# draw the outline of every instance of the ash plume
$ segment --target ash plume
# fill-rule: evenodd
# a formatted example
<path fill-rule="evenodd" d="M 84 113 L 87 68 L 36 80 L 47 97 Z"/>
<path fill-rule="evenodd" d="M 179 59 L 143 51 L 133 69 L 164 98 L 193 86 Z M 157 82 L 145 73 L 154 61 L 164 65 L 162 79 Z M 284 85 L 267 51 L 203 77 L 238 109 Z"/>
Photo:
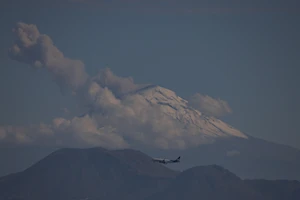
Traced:
<path fill-rule="evenodd" d="M 36 25 L 19 22 L 13 30 L 16 39 L 13 45 L 9 49 L 8 53 L 11 59 L 23 63 L 31 65 L 34 68 L 44 68 L 49 71 L 53 78 L 63 91 L 67 89 L 76 90 L 83 85 L 84 85 L 88 77 L 88 76 L 85 70 L 85 66 L 83 62 L 79 60 L 76 60 L 65 57 L 63 53 L 54 45 L 52 39 L 47 35 L 40 33 L 36 26 Z"/>
<path fill-rule="evenodd" d="M 207 129 L 205 134 L 197 134 L 198 129 L 194 128 L 187 129 L 175 119 L 166 114 L 166 106 L 162 106 L 158 104 L 151 104 L 142 94 L 135 92 L 147 85 L 142 84 L 136 84 L 131 77 L 120 77 L 116 75 L 108 68 L 101 69 L 95 76 L 90 76 L 86 73 L 84 63 L 79 60 L 75 60 L 65 57 L 61 51 L 53 44 L 52 39 L 48 36 L 39 32 L 36 25 L 22 23 L 18 23 L 13 30 L 16 39 L 9 51 L 10 58 L 33 67 L 45 69 L 50 73 L 58 85 L 63 89 L 69 88 L 76 94 L 74 98 L 78 99 L 79 105 L 86 113 L 82 116 L 74 116 L 69 119 L 58 117 L 53 119 L 52 123 L 48 124 L 41 123 L 36 125 L 22 126 L 0 126 L 0 143 L 17 144 L 29 144 L 36 143 L 46 145 L 57 145 L 74 147 L 91 146 L 102 146 L 108 148 L 123 148 L 138 144 L 167 149 L 173 148 L 177 149 L 181 149 L 207 142 L 207 134 L 215 134 L 215 128 L 211 127 Z M 230 108 L 226 103 L 220 100 L 215 100 L 207 96 L 195 95 L 189 102 L 191 105 L 205 113 L 215 116 L 229 112 Z M 175 93 L 170 91 L 165 92 L 175 98 Z"/>

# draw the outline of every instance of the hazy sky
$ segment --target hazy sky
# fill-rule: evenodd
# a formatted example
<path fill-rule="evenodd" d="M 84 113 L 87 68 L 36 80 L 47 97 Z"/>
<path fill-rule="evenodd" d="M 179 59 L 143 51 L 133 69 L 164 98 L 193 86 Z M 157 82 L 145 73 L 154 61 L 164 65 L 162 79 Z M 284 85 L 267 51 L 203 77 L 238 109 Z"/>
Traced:
<path fill-rule="evenodd" d="M 1 35 L 0 42 L 0 89 L 1 93 L 0 104 L 0 126 L 37 124 L 41 122 L 48 123 L 55 117 L 68 117 L 78 114 L 74 112 L 75 103 L 69 95 L 63 96 L 57 86 L 45 70 L 34 70 L 27 65 L 10 59 L 7 52 L 14 42 L 12 30 L 18 22 L 36 25 L 42 34 L 47 34 L 53 41 L 55 46 L 67 57 L 81 60 L 85 65 L 85 69 L 88 74 L 94 74 L 107 66 L 118 76 L 131 76 L 136 83 L 150 83 L 157 84 L 175 91 L 180 97 L 187 98 L 197 92 L 227 101 L 233 113 L 220 118 L 243 132 L 257 137 L 300 148 L 300 136 L 298 127 L 300 110 L 298 105 L 300 101 L 299 79 L 300 51 L 299 3 L 295 1 L 275 1 L 271 4 L 264 0 L 240 1 L 162 0 L 158 1 L 128 0 L 114 0 L 110 1 L 100 0 L 52 0 L 29 1 L 3 0 L 0 6 Z"/>

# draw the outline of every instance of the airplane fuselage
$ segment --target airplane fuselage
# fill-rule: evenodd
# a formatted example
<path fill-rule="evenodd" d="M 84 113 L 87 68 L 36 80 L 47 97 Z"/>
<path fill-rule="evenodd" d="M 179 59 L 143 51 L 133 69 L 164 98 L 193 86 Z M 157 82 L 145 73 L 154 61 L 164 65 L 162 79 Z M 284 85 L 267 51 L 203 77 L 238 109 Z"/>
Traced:
<path fill-rule="evenodd" d="M 155 158 L 151 159 L 154 161 L 152 162 L 156 162 L 164 164 L 175 163 L 179 163 L 180 161 L 180 155 L 177 159 L 173 160 L 167 159 Z"/>

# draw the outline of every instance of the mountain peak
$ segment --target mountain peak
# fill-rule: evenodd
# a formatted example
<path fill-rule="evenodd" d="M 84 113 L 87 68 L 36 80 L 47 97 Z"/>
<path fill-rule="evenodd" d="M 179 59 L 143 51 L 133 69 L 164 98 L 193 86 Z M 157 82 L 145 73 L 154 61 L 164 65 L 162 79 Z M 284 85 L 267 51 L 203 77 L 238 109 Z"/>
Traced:
<path fill-rule="evenodd" d="M 30 171 L 38 169 L 39 172 L 46 170 L 49 172 L 51 164 L 54 163 L 60 164 L 60 167 L 66 167 L 69 163 L 80 164 L 76 167 L 84 167 L 80 165 L 82 164 L 87 163 L 95 165 L 102 165 L 106 163 L 112 165 L 116 166 L 121 165 L 125 166 L 133 171 L 144 175 L 157 176 L 173 176 L 176 172 L 168 169 L 164 166 L 153 163 L 151 157 L 137 150 L 132 149 L 128 149 L 110 150 L 100 147 L 94 147 L 92 148 L 63 148 L 55 151 L 50 154 L 26 170 L 26 171 Z M 142 164 L 133 162 L 136 160 L 141 161 Z M 149 166 L 152 170 L 155 169 L 154 171 L 149 170 Z"/>
<path fill-rule="evenodd" d="M 179 177 L 183 176 L 181 177 L 192 179 L 197 179 L 205 177 L 211 177 L 209 178 L 219 177 L 219 178 L 221 177 L 225 179 L 238 180 L 240 180 L 240 178 L 233 173 L 221 166 L 214 164 L 212 165 L 200 166 L 196 166 L 186 170 L 181 173 Z"/>
<path fill-rule="evenodd" d="M 55 199 L 92 199 L 117 199 L 121 196 L 125 199 L 142 199 L 139 195 L 148 195 L 157 190 L 155 187 L 159 188 L 160 184 L 165 184 L 176 177 L 177 172 L 159 164 L 152 162 L 151 158 L 141 152 L 130 149 L 124 150 L 110 150 L 96 147 L 98 148 L 79 149 L 73 148 L 66 148 L 55 151 L 24 171 L 4 177 L 0 178 L 0 193 L 1 199 L 18 199 L 31 200 L 44 199 L 48 200 Z M 137 198 L 129 198 L 134 194 Z M 141 189 L 136 190 L 137 186 Z"/>
<path fill-rule="evenodd" d="M 148 85 L 124 96 L 125 99 L 127 95 L 128 96 L 137 96 L 147 102 L 149 106 L 155 107 L 159 107 L 160 111 L 180 126 L 183 132 L 200 136 L 203 143 L 211 142 L 214 138 L 221 137 L 238 137 L 247 139 L 248 138 L 245 134 L 222 121 L 214 117 L 205 115 L 198 110 L 193 108 L 189 106 L 188 101 L 184 99 L 179 96 L 173 91 L 169 89 L 156 85 Z"/>

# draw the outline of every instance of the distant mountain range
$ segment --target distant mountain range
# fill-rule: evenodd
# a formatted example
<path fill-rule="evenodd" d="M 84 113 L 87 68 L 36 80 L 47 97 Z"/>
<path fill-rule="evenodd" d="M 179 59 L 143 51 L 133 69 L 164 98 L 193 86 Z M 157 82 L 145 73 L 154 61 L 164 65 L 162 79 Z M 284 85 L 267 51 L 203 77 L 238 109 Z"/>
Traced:
<path fill-rule="evenodd" d="M 153 106 L 158 106 L 163 115 L 168 119 L 172 120 L 182 135 L 189 134 L 195 135 L 195 139 L 189 135 L 189 142 L 200 143 L 185 149 L 174 150 L 149 148 L 145 145 L 135 146 L 133 148 L 141 150 L 151 156 L 162 156 L 175 158 L 181 154 L 183 162 L 178 165 L 172 165 L 171 168 L 177 170 L 184 170 L 199 165 L 209 165 L 216 164 L 222 166 L 236 174 L 241 178 L 270 179 L 281 179 L 300 180 L 300 150 L 295 148 L 270 142 L 250 136 L 242 132 L 222 121 L 214 117 L 207 116 L 190 106 L 186 100 L 178 96 L 171 90 L 155 85 L 149 85 L 126 94 L 118 98 L 123 99 L 127 97 L 138 98 L 142 105 Z M 26 147 L 14 147 L 0 148 L 0 158 L 1 162 L 0 169 L 0 176 L 6 175 L 23 170 L 27 168 L 53 151 L 57 150 L 57 148 L 32 146 Z M 88 114 L 93 117 L 93 113 L 91 110 Z"/>
<path fill-rule="evenodd" d="M 137 199 L 144 200 L 174 200 L 185 199 L 238 200 L 242 199 L 247 200 L 278 200 L 286 199 L 293 200 L 300 199 L 300 182 L 283 180 L 279 181 L 261 180 L 243 180 L 223 167 L 216 165 L 197 166 L 186 170 L 182 172 L 172 170 L 160 164 L 152 162 L 151 157 L 139 151 L 130 149 L 120 150 L 109 150 L 101 148 L 90 148 L 88 149 L 62 149 L 55 151 L 30 167 L 23 171 L 0 178 L 0 194 L 1 200 L 91 200 L 109 199 L 112 200 L 118 199 L 127 200 Z"/>
<path fill-rule="evenodd" d="M 172 169 L 181 170 L 187 169 L 194 166 L 201 165 L 207 165 L 216 164 L 228 169 L 242 178 L 257 179 L 268 179 L 272 180 L 279 179 L 300 180 L 300 150 L 284 145 L 277 144 L 253 137 L 248 136 L 248 139 L 239 138 L 219 139 L 211 144 L 207 144 L 181 151 L 182 150 L 166 150 L 162 151 L 156 150 L 157 151 L 150 150 L 144 151 L 147 153 L 153 155 L 161 155 L 169 157 L 174 157 L 180 154 L 182 157 L 182 163 L 179 165 L 174 165 L 170 166 Z"/>

